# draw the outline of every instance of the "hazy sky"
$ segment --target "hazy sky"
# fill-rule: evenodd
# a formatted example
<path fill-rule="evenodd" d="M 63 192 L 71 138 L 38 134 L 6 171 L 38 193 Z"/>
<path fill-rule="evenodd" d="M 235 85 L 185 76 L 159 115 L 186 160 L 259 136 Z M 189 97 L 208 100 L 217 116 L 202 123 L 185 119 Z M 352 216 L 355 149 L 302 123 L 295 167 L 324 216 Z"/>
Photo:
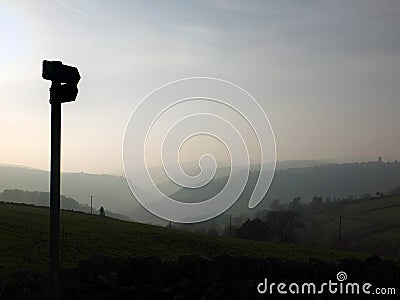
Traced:
<path fill-rule="evenodd" d="M 77 102 L 63 105 L 62 170 L 67 171 L 81 171 L 97 173 L 119 172 L 122 168 L 122 141 L 125 128 L 133 109 L 149 92 L 170 81 L 193 76 L 211 76 L 231 81 L 243 87 L 258 100 L 268 115 L 275 133 L 278 160 L 300 159 L 371 160 L 381 156 L 386 160 L 400 159 L 400 1 L 369 0 L 303 1 L 227 1 L 69 1 L 8 1 L 0 0 L 0 163 L 27 165 L 49 170 L 49 134 L 50 106 L 48 102 L 48 89 L 51 83 L 41 79 L 41 63 L 43 59 L 58 60 L 78 67 L 82 76 Z"/>

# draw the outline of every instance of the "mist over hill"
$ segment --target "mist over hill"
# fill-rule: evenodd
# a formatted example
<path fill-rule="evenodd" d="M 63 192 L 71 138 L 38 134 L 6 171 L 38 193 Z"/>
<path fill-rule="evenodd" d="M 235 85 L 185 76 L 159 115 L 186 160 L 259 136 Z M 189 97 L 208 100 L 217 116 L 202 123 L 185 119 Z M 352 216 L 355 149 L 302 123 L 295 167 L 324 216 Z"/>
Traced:
<path fill-rule="evenodd" d="M 124 212 L 129 211 L 139 205 L 132 195 L 124 177 L 120 176 L 87 174 L 88 173 L 61 173 L 61 193 L 66 196 L 73 198 L 82 204 L 90 205 L 90 196 L 93 195 L 93 206 L 98 207 L 103 206 L 107 209 L 115 212 L 124 214 Z M 8 166 L 0 166 L 0 191 L 7 189 L 18 189 L 28 191 L 38 191 L 49 192 L 49 182 L 50 176 L 48 171 L 39 170 L 26 167 Z"/>
<path fill-rule="evenodd" d="M 236 215 L 253 214 L 256 210 L 268 209 L 272 200 L 278 198 L 283 202 L 287 202 L 296 197 L 301 197 L 303 202 L 309 202 L 314 195 L 333 198 L 358 197 L 366 193 L 386 192 L 400 185 L 400 162 L 390 162 L 330 163 L 318 161 L 290 161 L 278 163 L 274 178 L 267 195 L 255 210 L 249 210 L 247 206 L 250 196 L 258 177 L 258 172 L 254 170 L 250 172 L 248 182 L 242 194 L 237 201 L 226 213 Z M 90 205 L 90 195 L 94 195 L 94 207 L 104 206 L 107 210 L 127 216 L 136 221 L 158 224 L 165 224 L 165 221 L 153 215 L 143 208 L 133 196 L 123 176 L 97 175 L 82 173 L 62 173 L 62 194 L 76 200 L 81 204 Z M 49 172 L 30 168 L 10 166 L 0 166 L 0 191 L 4 189 L 19 189 L 29 191 L 49 191 Z M 185 202 L 196 202 L 208 199 L 220 191 L 227 181 L 227 170 L 220 170 L 218 177 L 201 189 L 171 188 L 168 182 L 161 182 L 160 186 L 172 191 L 171 195 L 174 199 Z"/>
<path fill-rule="evenodd" d="M 350 197 L 356 198 L 361 196 L 366 193 L 387 192 L 400 185 L 400 162 L 382 162 L 371 162 L 352 163 L 334 164 L 328 164 L 302 168 L 289 168 L 285 170 L 277 170 L 272 183 L 268 192 L 261 203 L 255 208 L 258 210 L 269 208 L 271 201 L 277 198 L 284 202 L 288 202 L 295 197 L 301 197 L 303 202 L 309 202 L 316 195 L 323 197 L 337 198 Z M 176 200 L 186 202 L 196 202 L 203 201 L 210 198 L 219 192 L 227 181 L 228 177 L 222 177 L 216 179 L 205 188 L 204 192 L 200 189 L 193 190 L 184 187 L 171 196 Z M 234 215 L 251 213 L 247 206 L 252 192 L 258 178 L 259 172 L 253 170 L 249 175 L 249 179 L 244 191 L 237 201 L 227 212 Z"/>
<path fill-rule="evenodd" d="M 78 172 L 71 173 L 64 171 L 61 175 L 61 193 L 76 200 L 82 204 L 90 204 L 90 195 L 94 196 L 94 203 L 97 207 L 102 205 L 108 209 L 116 212 L 125 213 L 133 210 L 140 205 L 135 199 L 128 187 L 124 176 L 118 176 L 105 174 L 101 175 Z M 7 189 L 19 189 L 27 191 L 39 191 L 48 192 L 50 175 L 48 171 L 38 169 L 26 166 L 0 164 L 0 191 Z M 161 189 L 164 189 L 167 194 L 173 194 L 180 189 L 172 186 L 167 182 L 163 182 L 156 177 L 163 172 L 161 168 L 152 168 L 152 175 L 156 176 L 155 180 L 160 183 Z M 286 169 L 294 166 L 315 165 L 323 163 L 319 161 L 286 161 L 284 162 L 278 162 L 278 169 L 281 163 Z M 225 175 L 223 170 L 220 172 Z"/>

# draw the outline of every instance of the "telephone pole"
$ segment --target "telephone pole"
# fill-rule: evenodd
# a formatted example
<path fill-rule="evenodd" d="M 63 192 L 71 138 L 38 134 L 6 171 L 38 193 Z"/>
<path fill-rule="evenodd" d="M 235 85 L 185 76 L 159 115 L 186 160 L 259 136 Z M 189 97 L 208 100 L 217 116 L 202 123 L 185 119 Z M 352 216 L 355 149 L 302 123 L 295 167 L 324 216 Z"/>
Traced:
<path fill-rule="evenodd" d="M 232 215 L 230 215 L 229 218 L 229 237 L 232 237 Z"/>
<path fill-rule="evenodd" d="M 90 198 L 91 204 L 91 216 L 92 214 L 93 200 L 93 197 L 91 194 Z"/>
<path fill-rule="evenodd" d="M 339 222 L 338 237 L 338 249 L 342 248 L 341 247 L 341 235 L 342 219 L 344 217 L 340 216 L 339 218 Z"/>

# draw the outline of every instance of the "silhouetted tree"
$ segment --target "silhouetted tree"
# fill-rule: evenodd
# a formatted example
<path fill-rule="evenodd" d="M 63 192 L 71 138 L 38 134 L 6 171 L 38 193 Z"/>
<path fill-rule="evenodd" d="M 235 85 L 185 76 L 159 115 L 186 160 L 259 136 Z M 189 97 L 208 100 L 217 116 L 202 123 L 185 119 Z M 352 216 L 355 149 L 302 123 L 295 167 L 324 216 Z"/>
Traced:
<path fill-rule="evenodd" d="M 258 218 L 257 218 L 253 220 L 248 219 L 247 221 L 242 224 L 242 226 L 236 229 L 236 237 L 246 239 L 262 241 L 268 241 L 270 238 L 270 232 L 271 232 L 270 228 L 267 223 L 262 221 Z"/>
<path fill-rule="evenodd" d="M 276 198 L 271 202 L 270 207 L 272 210 L 278 210 L 280 202 L 281 201 L 277 198 Z"/>
<path fill-rule="evenodd" d="M 297 227 L 302 227 L 302 223 L 299 220 L 298 215 L 296 212 L 289 210 L 284 210 L 280 211 L 272 211 L 268 212 L 267 217 L 267 222 L 269 226 L 275 235 L 282 241 L 288 242 L 289 241 L 293 241 L 294 235 L 294 229 Z"/>
<path fill-rule="evenodd" d="M 100 210 L 99 211 L 99 215 L 103 217 L 105 217 L 105 211 L 103 207 L 101 206 Z"/>
<path fill-rule="evenodd" d="M 317 211 L 321 210 L 321 209 L 323 205 L 323 198 L 319 196 L 315 195 L 312 199 L 311 204 L 310 202 L 310 207 L 313 211 Z"/>
<path fill-rule="evenodd" d="M 308 204 L 303 204 L 301 201 L 301 197 L 296 197 L 292 199 L 292 201 L 288 203 L 287 209 L 291 211 L 294 211 L 300 214 L 304 213 L 308 208 Z"/>

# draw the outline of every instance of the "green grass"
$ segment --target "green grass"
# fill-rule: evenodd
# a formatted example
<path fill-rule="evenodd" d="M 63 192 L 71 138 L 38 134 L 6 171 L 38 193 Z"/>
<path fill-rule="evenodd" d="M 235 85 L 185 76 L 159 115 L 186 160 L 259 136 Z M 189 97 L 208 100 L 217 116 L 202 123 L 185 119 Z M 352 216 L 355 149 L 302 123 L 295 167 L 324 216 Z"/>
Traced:
<path fill-rule="evenodd" d="M 381 238 L 388 239 L 400 239 L 400 196 L 393 196 L 359 201 L 341 207 L 340 211 L 328 211 L 314 216 L 314 218 L 321 226 L 324 236 L 329 236 L 332 232 L 337 232 L 339 223 L 339 216 L 343 216 L 342 223 L 342 237 L 347 238 L 360 239 L 366 242 Z"/>
<path fill-rule="evenodd" d="M 345 216 L 357 216 L 369 220 L 373 222 L 385 222 L 400 223 L 398 218 L 400 214 L 400 197 L 385 197 L 381 198 L 366 200 L 352 204 L 346 206 L 342 213 Z"/>
<path fill-rule="evenodd" d="M 183 254 L 205 255 L 210 257 L 225 253 L 263 257 L 270 256 L 288 260 L 306 261 L 311 257 L 329 261 L 351 256 L 362 259 L 366 256 L 362 254 L 326 249 L 300 247 L 291 245 L 214 237 L 205 236 L 184 231 L 125 221 L 68 211 L 61 211 L 61 239 L 62 267 L 69 267 L 74 266 L 81 260 L 95 255 L 128 256 L 132 255 L 155 256 L 166 260 L 173 259 Z M 5 274 L 19 268 L 23 261 L 22 268 L 43 271 L 47 271 L 48 257 L 49 221 L 49 208 L 23 206 L 10 204 L 4 204 L 0 203 L 0 274 Z"/>

